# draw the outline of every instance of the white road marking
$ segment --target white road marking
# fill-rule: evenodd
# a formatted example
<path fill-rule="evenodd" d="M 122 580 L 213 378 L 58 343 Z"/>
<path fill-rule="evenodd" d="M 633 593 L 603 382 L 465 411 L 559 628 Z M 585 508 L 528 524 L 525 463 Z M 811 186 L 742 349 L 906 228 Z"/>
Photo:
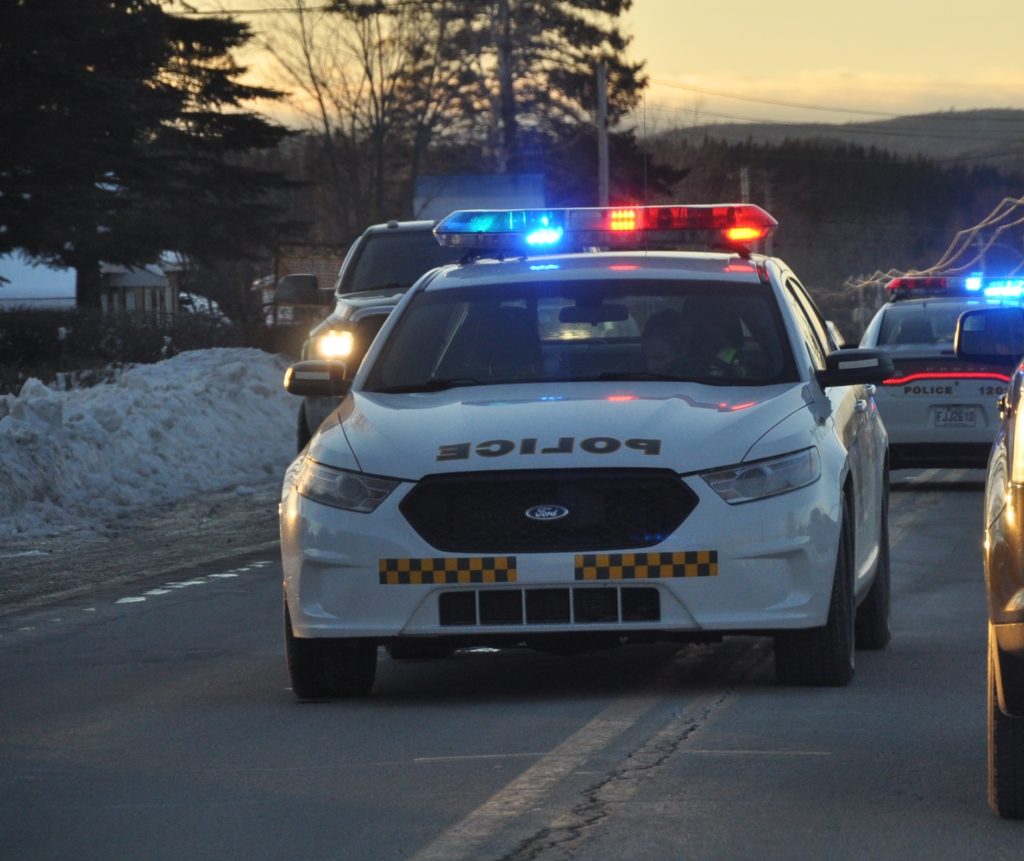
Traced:
<path fill-rule="evenodd" d="M 411 857 L 408 861 L 453 861 L 476 858 L 476 849 L 503 826 L 537 806 L 557 783 L 577 770 L 591 756 L 606 747 L 660 701 L 660 695 L 634 694 L 619 699 L 536 763 L 477 808 L 461 821 L 441 834 L 438 838 Z"/>
<path fill-rule="evenodd" d="M 271 561 L 259 561 L 246 566 L 232 569 L 222 572 L 214 573 L 201 578 L 195 578 L 183 581 L 171 581 L 164 584 L 164 588 L 156 588 L 148 590 L 140 596 L 127 596 L 116 600 L 115 604 L 141 603 L 146 601 L 148 597 L 157 597 L 171 593 L 176 590 L 180 590 L 196 586 L 209 585 L 220 580 L 238 578 L 242 572 L 246 572 L 252 569 L 259 569 L 271 564 Z M 92 612 L 96 608 L 90 608 Z"/>
<path fill-rule="evenodd" d="M 555 831 L 570 830 L 573 842 L 580 837 L 587 815 L 577 803 L 567 802 L 568 808 L 559 813 L 552 797 L 558 782 L 573 774 L 586 773 L 582 767 L 592 755 L 606 748 L 666 696 L 636 693 L 621 698 L 456 824 L 411 857 L 408 861 L 476 861 L 483 845 L 521 816 L 535 810 L 556 808 L 552 820 L 537 833 L 538 839 L 546 842 Z M 665 724 L 619 764 L 593 793 L 586 809 L 597 807 L 598 818 L 602 818 L 605 806 L 631 798 L 647 778 L 717 714 L 731 698 L 731 688 L 727 686 L 696 695 L 684 706 L 677 708 Z M 730 676 L 743 675 L 764 659 L 767 649 L 751 647 L 730 664 Z M 659 679 L 672 679 L 679 671 L 679 654 L 659 675 Z M 682 660 L 702 660 L 708 656 L 692 653 Z M 655 690 L 659 687 L 657 678 L 651 681 Z"/>
<path fill-rule="evenodd" d="M 426 757 L 416 757 L 411 761 L 415 764 L 433 764 L 451 762 L 506 759 L 515 758 L 541 758 L 546 755 L 542 752 L 522 752 L 520 753 L 506 753 Z"/>
<path fill-rule="evenodd" d="M 826 757 L 834 755 L 832 751 L 790 750 L 742 750 L 720 749 L 688 749 L 679 751 L 680 754 L 691 755 L 720 756 L 755 756 L 776 757 Z"/>

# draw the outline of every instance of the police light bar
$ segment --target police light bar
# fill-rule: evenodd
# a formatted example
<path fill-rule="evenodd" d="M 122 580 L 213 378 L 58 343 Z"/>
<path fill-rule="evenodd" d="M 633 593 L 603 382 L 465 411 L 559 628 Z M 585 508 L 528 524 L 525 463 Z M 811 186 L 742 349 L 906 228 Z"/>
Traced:
<path fill-rule="evenodd" d="M 969 276 L 965 281 L 965 287 L 968 292 L 979 292 L 983 295 L 990 298 L 1021 298 L 1024 294 L 1024 277 L 1000 278 L 986 278 L 982 276 Z"/>
<path fill-rule="evenodd" d="M 891 299 L 944 296 L 977 296 L 995 299 L 1004 298 L 1016 299 L 1024 298 L 1024 277 L 990 277 L 979 275 L 973 275 L 965 277 L 941 276 L 911 276 L 895 278 L 888 282 L 887 287 Z"/>
<path fill-rule="evenodd" d="M 889 281 L 886 287 L 890 294 L 890 298 L 904 298 L 910 296 L 922 297 L 950 295 L 950 277 L 899 277 Z"/>
<path fill-rule="evenodd" d="M 443 246 L 516 252 L 573 250 L 593 246 L 638 249 L 649 243 L 667 243 L 702 238 L 738 249 L 772 234 L 778 222 L 763 209 L 753 204 L 690 205 L 503 210 L 459 210 L 444 218 L 434 229 L 435 238 Z"/>

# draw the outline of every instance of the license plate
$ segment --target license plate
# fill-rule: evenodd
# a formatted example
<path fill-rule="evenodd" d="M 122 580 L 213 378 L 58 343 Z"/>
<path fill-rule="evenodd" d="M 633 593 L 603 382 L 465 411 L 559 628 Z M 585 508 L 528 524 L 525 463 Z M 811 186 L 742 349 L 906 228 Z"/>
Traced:
<path fill-rule="evenodd" d="M 976 408 L 965 406 L 943 406 L 936 408 L 935 427 L 965 427 L 972 428 L 976 426 Z"/>

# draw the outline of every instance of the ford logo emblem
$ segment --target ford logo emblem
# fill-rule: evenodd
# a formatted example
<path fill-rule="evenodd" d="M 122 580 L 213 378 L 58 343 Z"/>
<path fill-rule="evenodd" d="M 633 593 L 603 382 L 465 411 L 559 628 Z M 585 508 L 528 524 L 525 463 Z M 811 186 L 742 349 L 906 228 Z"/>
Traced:
<path fill-rule="evenodd" d="M 531 520 L 540 521 L 550 521 L 559 520 L 569 515 L 569 510 L 563 506 L 557 505 L 538 505 L 530 508 L 525 511 L 525 516 Z"/>

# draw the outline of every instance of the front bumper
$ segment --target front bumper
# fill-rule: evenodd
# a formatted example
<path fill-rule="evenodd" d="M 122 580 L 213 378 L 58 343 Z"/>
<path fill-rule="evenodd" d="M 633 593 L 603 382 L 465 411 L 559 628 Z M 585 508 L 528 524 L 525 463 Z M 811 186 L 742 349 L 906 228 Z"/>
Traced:
<path fill-rule="evenodd" d="M 497 547 L 488 555 L 443 553 L 430 546 L 409 526 L 398 506 L 412 484 L 400 486 L 371 514 L 354 513 L 318 504 L 287 488 L 281 504 L 281 540 L 285 590 L 295 634 L 300 637 L 340 637 L 455 636 L 466 641 L 572 632 L 681 634 L 762 632 L 820 626 L 826 622 L 838 541 L 837 500 L 826 498 L 828 483 L 822 481 L 776 497 L 735 506 L 728 505 L 698 478 L 686 481 L 699 498 L 698 505 L 676 531 L 658 545 L 630 550 L 510 554 Z"/>

